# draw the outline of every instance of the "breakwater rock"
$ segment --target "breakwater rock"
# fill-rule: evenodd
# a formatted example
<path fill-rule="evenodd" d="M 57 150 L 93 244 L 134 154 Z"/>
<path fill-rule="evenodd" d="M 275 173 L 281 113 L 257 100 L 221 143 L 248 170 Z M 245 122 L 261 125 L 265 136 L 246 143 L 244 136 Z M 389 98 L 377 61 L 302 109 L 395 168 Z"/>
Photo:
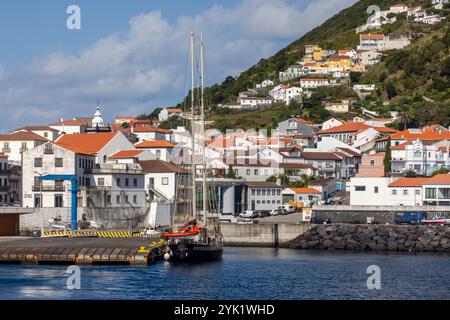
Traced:
<path fill-rule="evenodd" d="M 341 250 L 384 251 L 398 251 L 421 252 L 427 251 L 440 252 L 450 252 L 450 226 L 418 226 L 396 225 L 364 225 L 334 224 L 332 225 L 319 225 L 315 226 L 298 237 L 290 241 L 283 246 L 287 248 L 306 249 Z"/>

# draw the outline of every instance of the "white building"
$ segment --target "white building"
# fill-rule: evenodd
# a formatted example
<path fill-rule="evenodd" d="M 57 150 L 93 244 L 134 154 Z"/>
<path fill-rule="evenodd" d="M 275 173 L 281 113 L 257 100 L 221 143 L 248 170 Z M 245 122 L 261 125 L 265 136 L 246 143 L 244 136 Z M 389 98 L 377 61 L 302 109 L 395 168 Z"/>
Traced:
<path fill-rule="evenodd" d="M 287 81 L 293 79 L 298 78 L 306 74 L 303 65 L 297 64 L 298 65 L 293 65 L 288 67 L 286 71 L 282 72 L 279 73 L 279 75 L 280 81 Z"/>
<path fill-rule="evenodd" d="M 301 79 L 300 80 L 300 87 L 303 89 L 312 89 L 324 86 L 326 86 L 330 85 L 330 81 L 324 78 L 303 78 Z"/>
<path fill-rule="evenodd" d="M 331 112 L 336 113 L 348 113 L 349 111 L 350 100 L 343 100 L 340 102 L 325 102 L 325 109 Z"/>
<path fill-rule="evenodd" d="M 144 141 L 135 144 L 135 148 L 141 150 L 145 150 L 149 152 L 153 155 L 155 159 L 161 160 L 169 162 L 172 160 L 172 150 L 177 146 L 170 142 L 162 140 L 148 140 Z M 147 159 L 141 159 L 144 160 L 149 160 Z"/>
<path fill-rule="evenodd" d="M 24 152 L 24 156 L 22 162 L 22 198 L 24 207 L 71 207 L 71 181 L 39 181 L 41 175 L 59 174 L 57 175 L 78 175 L 79 186 L 82 187 L 91 185 L 90 170 L 95 166 L 95 156 L 76 152 L 50 142 L 43 144 Z"/>
<path fill-rule="evenodd" d="M 256 88 L 265 88 L 269 86 L 274 85 L 274 82 L 270 80 L 265 80 L 260 83 L 261 84 L 256 84 Z"/>
<path fill-rule="evenodd" d="M 400 3 L 399 4 L 395 4 L 390 6 L 390 9 L 389 9 L 391 13 L 399 14 L 408 11 L 408 6 L 406 4 Z"/>
<path fill-rule="evenodd" d="M 120 150 L 132 150 L 136 148 L 132 145 L 122 132 L 101 132 L 99 133 L 69 134 L 62 135 L 54 142 L 57 144 L 72 151 L 95 156 L 96 163 L 106 163 L 109 156 Z"/>
<path fill-rule="evenodd" d="M 250 97 L 244 96 L 246 97 L 239 97 L 238 101 L 239 101 L 240 104 L 242 109 L 251 109 L 265 107 L 269 107 L 273 105 L 277 101 L 271 97 L 270 96 L 266 97 L 248 96 Z"/>
<path fill-rule="evenodd" d="M 295 99 L 299 99 L 303 93 L 303 89 L 301 88 L 289 85 L 280 85 L 272 89 L 269 94 L 277 101 L 282 101 L 287 105 L 289 105 L 292 100 Z"/>
<path fill-rule="evenodd" d="M 247 190 L 247 210 L 268 210 L 279 209 L 282 205 L 282 187 L 281 187 L 275 183 L 269 182 L 246 182 Z"/>
<path fill-rule="evenodd" d="M 60 121 L 52 123 L 48 126 L 56 130 L 60 133 L 71 134 L 75 134 L 84 133 L 89 126 L 90 126 L 91 118 L 75 118 L 67 120 L 61 119 Z"/>
<path fill-rule="evenodd" d="M 158 118 L 161 122 L 163 121 L 167 121 L 170 117 L 177 116 L 181 116 L 183 111 L 181 110 L 183 109 L 175 108 L 165 108 L 161 110 L 158 116 Z"/>
<path fill-rule="evenodd" d="M 26 151 L 34 148 L 48 141 L 47 139 L 40 136 L 34 133 L 27 131 L 20 131 L 13 133 L 4 135 L 0 135 L 0 152 L 1 152 L 9 156 L 9 162 L 20 163 L 22 159 L 22 153 Z"/>
<path fill-rule="evenodd" d="M 9 194 L 9 190 L 8 167 L 8 157 L 5 153 L 0 153 L 0 205 L 10 202 Z"/>
<path fill-rule="evenodd" d="M 134 133 L 137 137 L 138 141 L 156 140 L 160 140 L 171 141 L 172 137 L 172 130 L 158 128 L 156 127 L 135 127 L 137 128 L 132 128 L 132 133 Z"/>
<path fill-rule="evenodd" d="M 322 123 L 321 129 L 323 130 L 327 130 L 335 127 L 343 125 L 346 122 L 342 120 L 334 118 L 331 118 Z"/>
<path fill-rule="evenodd" d="M 48 126 L 25 126 L 27 127 L 23 127 L 16 129 L 12 132 L 10 133 L 23 132 L 31 132 L 36 134 L 50 141 L 52 141 L 56 140 L 59 134 L 59 131 L 55 129 Z"/>

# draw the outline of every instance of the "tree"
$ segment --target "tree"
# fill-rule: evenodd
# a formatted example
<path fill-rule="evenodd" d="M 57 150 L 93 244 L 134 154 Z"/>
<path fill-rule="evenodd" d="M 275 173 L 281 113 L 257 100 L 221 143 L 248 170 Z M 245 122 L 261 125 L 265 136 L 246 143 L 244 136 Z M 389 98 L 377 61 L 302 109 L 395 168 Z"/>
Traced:
<path fill-rule="evenodd" d="M 228 170 L 226 177 L 230 179 L 236 179 L 236 174 L 232 166 L 233 165 L 229 165 Z"/>
<path fill-rule="evenodd" d="M 394 84 L 390 81 L 386 84 L 386 90 L 389 100 L 390 100 L 394 97 L 398 95 L 397 90 Z"/>
<path fill-rule="evenodd" d="M 431 176 L 434 177 L 435 175 L 442 174 L 448 174 L 450 170 L 447 168 L 441 168 L 439 169 L 438 169 L 434 171 L 433 172 Z"/>

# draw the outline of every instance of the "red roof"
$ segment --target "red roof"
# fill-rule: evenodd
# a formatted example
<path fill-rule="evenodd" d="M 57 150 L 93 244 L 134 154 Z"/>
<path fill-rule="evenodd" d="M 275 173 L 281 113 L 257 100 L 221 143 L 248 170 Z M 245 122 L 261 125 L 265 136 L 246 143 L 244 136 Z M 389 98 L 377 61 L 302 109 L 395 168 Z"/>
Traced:
<path fill-rule="evenodd" d="M 113 159 L 121 159 L 134 158 L 136 157 L 143 152 L 145 151 L 141 150 L 122 150 L 115 153 L 108 158 Z"/>
<path fill-rule="evenodd" d="M 89 126 L 90 124 L 90 120 L 84 119 L 67 119 L 69 120 L 65 120 L 52 123 L 48 126 Z"/>
<path fill-rule="evenodd" d="M 405 150 L 405 148 L 407 145 L 411 145 L 413 143 L 410 141 L 406 142 L 405 142 L 396 146 L 391 146 L 390 149 L 393 150 Z"/>
<path fill-rule="evenodd" d="M 29 131 L 16 131 L 18 132 L 2 135 L 0 135 L 0 141 L 41 141 L 45 142 L 49 141 L 49 140 L 41 136 Z"/>
<path fill-rule="evenodd" d="M 169 113 L 182 113 L 182 109 L 176 108 L 170 108 L 166 109 Z"/>
<path fill-rule="evenodd" d="M 294 121 L 301 123 L 310 125 L 314 123 L 313 122 L 306 120 L 302 118 L 294 118 Z"/>
<path fill-rule="evenodd" d="M 140 142 L 134 145 L 137 148 L 173 148 L 177 145 L 170 142 L 162 140 L 150 140 L 146 141 Z"/>
<path fill-rule="evenodd" d="M 450 184 L 450 174 L 439 174 L 427 179 L 423 184 L 428 185 L 446 185 Z"/>
<path fill-rule="evenodd" d="M 408 129 L 406 130 L 400 131 L 390 135 L 391 140 L 439 140 L 450 139 L 450 131 L 440 131 L 442 132 L 437 131 L 425 130 L 427 131 L 412 132 Z"/>
<path fill-rule="evenodd" d="M 408 7 L 406 4 L 401 3 L 397 4 L 391 5 L 391 9 L 393 7 Z"/>
<path fill-rule="evenodd" d="M 73 134 L 67 134 L 63 135 L 55 141 L 56 144 L 61 146 L 74 152 L 93 155 L 97 154 L 107 144 L 119 133 L 115 132 L 104 132 L 102 133 Z"/>
<path fill-rule="evenodd" d="M 9 158 L 7 157 L 9 156 L 4 153 L 0 152 L 0 158 Z"/>
<path fill-rule="evenodd" d="M 388 185 L 388 187 L 420 187 L 425 181 L 429 179 L 430 178 L 417 177 L 413 177 L 415 178 L 400 178 L 393 182 Z"/>
<path fill-rule="evenodd" d="M 384 34 L 372 34 L 368 33 L 370 34 L 360 34 L 360 39 L 376 39 L 381 40 L 385 38 Z"/>
<path fill-rule="evenodd" d="M 368 125 L 364 123 L 354 122 L 348 122 L 336 127 L 328 128 L 330 129 L 320 131 L 319 134 L 337 133 L 350 132 L 356 132 L 369 129 L 369 128 L 373 128 L 379 132 L 386 133 L 393 133 L 397 132 L 397 131 L 391 128 L 383 127 L 373 127 Z"/>
<path fill-rule="evenodd" d="M 321 194 L 321 192 L 316 189 L 312 188 L 289 188 L 292 190 L 296 193 L 299 194 Z"/>

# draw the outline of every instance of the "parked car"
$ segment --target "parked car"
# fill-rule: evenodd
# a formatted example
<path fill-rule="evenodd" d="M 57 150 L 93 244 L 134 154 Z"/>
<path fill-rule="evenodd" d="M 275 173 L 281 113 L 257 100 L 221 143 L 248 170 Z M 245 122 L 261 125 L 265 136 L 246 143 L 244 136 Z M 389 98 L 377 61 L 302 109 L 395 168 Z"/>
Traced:
<path fill-rule="evenodd" d="M 296 208 L 292 205 L 291 205 L 285 204 L 287 205 L 283 205 L 282 208 L 286 210 L 288 213 L 292 213 L 296 212 Z"/>
<path fill-rule="evenodd" d="M 274 209 L 270 210 L 270 215 L 272 216 L 276 216 L 280 214 L 279 210 L 277 209 Z"/>
<path fill-rule="evenodd" d="M 237 224 L 252 224 L 255 222 L 251 219 L 245 218 L 239 218 L 237 222 Z"/>
<path fill-rule="evenodd" d="M 219 221 L 222 223 L 235 223 L 237 222 L 237 218 L 231 213 L 220 213 L 218 217 L 219 217 Z"/>
<path fill-rule="evenodd" d="M 331 220 L 330 219 L 326 219 L 314 216 L 311 219 L 311 223 L 314 224 L 331 224 Z"/>
<path fill-rule="evenodd" d="M 251 210 L 247 210 L 245 211 L 239 215 L 242 218 L 255 218 L 257 217 L 257 213 L 256 215 L 255 211 Z"/>

